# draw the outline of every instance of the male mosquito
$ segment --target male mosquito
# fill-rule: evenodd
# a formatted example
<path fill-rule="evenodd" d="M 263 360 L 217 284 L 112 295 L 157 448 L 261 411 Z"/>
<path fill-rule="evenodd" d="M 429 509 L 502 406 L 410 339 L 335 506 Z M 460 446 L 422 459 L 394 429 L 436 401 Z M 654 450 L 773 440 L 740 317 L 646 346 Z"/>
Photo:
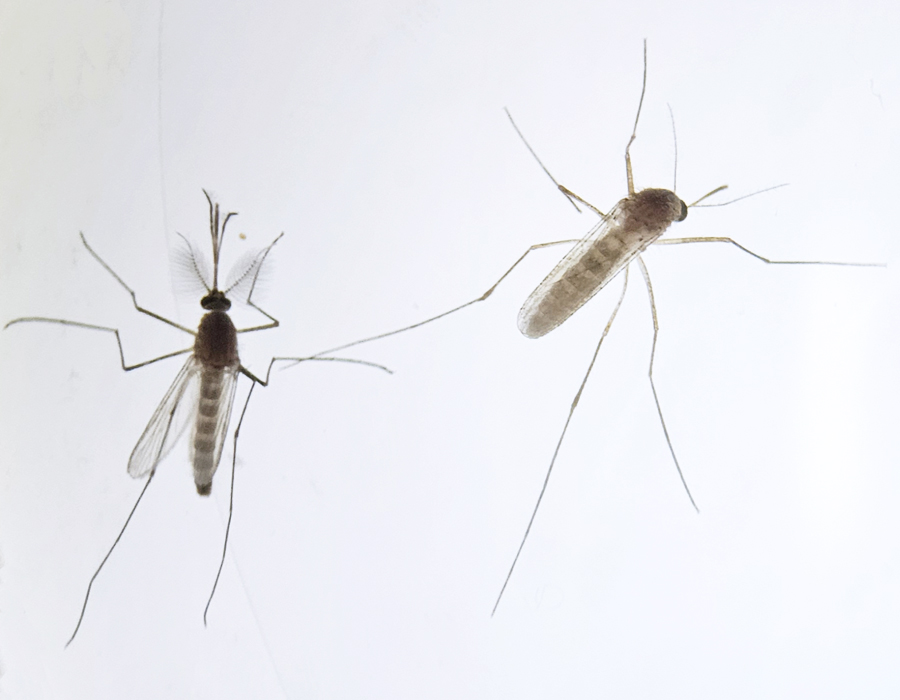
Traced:
<path fill-rule="evenodd" d="M 332 357 L 273 357 L 262 380 L 241 364 L 237 346 L 237 334 L 275 328 L 280 322 L 251 300 L 265 260 L 283 233 L 261 251 L 237 263 L 223 289 L 219 289 L 219 261 L 227 223 L 236 213 L 229 213 L 221 220 L 219 206 L 204 189 L 209 208 L 212 255 L 212 274 L 202 255 L 181 235 L 185 248 L 180 254 L 181 265 L 192 272 L 207 291 L 199 303 L 205 311 L 196 332 L 139 305 L 135 293 L 90 246 L 82 233 L 81 240 L 88 252 L 130 295 L 136 310 L 195 337 L 193 346 L 130 365 L 126 361 L 118 329 L 63 319 L 40 317 L 21 317 L 8 322 L 5 327 L 27 322 L 51 323 L 108 332 L 115 336 L 123 370 L 129 371 L 189 352 L 188 358 L 153 414 L 130 456 L 127 469 L 130 476 L 147 480 L 116 538 L 90 579 L 76 627 L 66 646 L 73 641 L 82 624 L 93 584 L 126 530 L 160 463 L 190 426 L 190 457 L 198 495 L 208 496 L 219 464 L 233 406 L 238 375 L 245 375 L 252 383 L 234 431 L 229 510 L 220 564 L 203 615 L 204 623 L 223 568 L 232 518 L 237 439 L 255 385 L 267 386 L 273 365 L 279 361 L 335 361 L 366 365 L 391 373 L 382 365 L 355 359 Z M 246 291 L 245 303 L 265 317 L 268 322 L 237 330 L 228 314 L 231 304 L 227 293 Z"/>
<path fill-rule="evenodd" d="M 647 82 L 647 48 L 645 39 L 642 89 L 633 129 L 625 150 L 625 160 L 628 195 L 605 213 L 557 182 L 540 160 L 508 113 L 512 125 L 540 166 L 557 187 L 580 212 L 577 202 L 583 204 L 600 217 L 600 221 L 580 240 L 562 240 L 531 245 L 488 290 L 478 297 L 435 316 L 405 327 L 331 348 L 314 355 L 320 356 L 407 331 L 448 316 L 487 299 L 523 260 L 533 251 L 562 244 L 575 244 L 527 299 L 518 314 L 518 328 L 525 337 L 539 338 L 558 327 L 620 273 L 624 271 L 623 286 L 617 302 L 601 334 L 587 369 L 576 392 L 554 450 L 540 491 L 516 553 L 492 610 L 494 615 L 507 587 L 532 527 L 571 420 L 604 341 L 621 306 L 627 288 L 629 264 L 636 259 L 648 291 L 654 333 L 651 347 L 648 374 L 653 397 L 665 440 L 684 489 L 694 509 L 700 512 L 689 489 L 667 429 L 653 376 L 654 361 L 659 328 L 650 275 L 641 255 L 651 244 L 727 243 L 767 264 L 867 266 L 881 266 L 876 264 L 811 261 L 772 260 L 753 252 L 729 237 L 695 237 L 659 239 L 672 223 L 683 221 L 692 207 L 723 206 L 781 186 L 772 187 L 721 203 L 700 204 L 710 197 L 726 189 L 727 185 L 719 186 L 688 205 L 673 190 L 653 188 L 636 191 L 633 180 L 630 148 L 635 139 Z"/>

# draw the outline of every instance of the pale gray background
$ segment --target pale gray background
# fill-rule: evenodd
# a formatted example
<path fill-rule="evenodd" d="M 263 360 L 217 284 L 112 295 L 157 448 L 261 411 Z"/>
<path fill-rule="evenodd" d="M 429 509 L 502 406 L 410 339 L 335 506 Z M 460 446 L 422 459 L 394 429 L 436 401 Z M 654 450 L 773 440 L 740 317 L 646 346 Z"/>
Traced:
<path fill-rule="evenodd" d="M 900 477 L 897 467 L 897 131 L 900 90 L 896 3 L 428 2 L 175 3 L 160 5 L 111 2 L 6 2 L 0 9 L 0 321 L 37 313 L 121 327 L 128 357 L 138 361 L 184 346 L 189 339 L 133 312 L 128 297 L 81 247 L 79 229 L 149 307 L 194 326 L 197 302 L 177 296 L 167 260 L 178 230 L 206 247 L 206 187 L 241 215 L 225 245 L 225 267 L 246 247 L 262 247 L 282 230 L 264 300 L 284 327 L 243 341 L 243 359 L 258 372 L 272 354 L 307 353 L 421 319 L 482 293 L 530 243 L 582 235 L 595 222 L 555 193 L 505 119 L 506 105 L 559 180 L 606 209 L 625 193 L 623 154 L 640 92 L 642 38 L 649 38 L 649 86 L 634 157 L 637 186 L 672 186 L 671 103 L 679 132 L 678 192 L 688 201 L 725 182 L 736 195 L 787 181 L 790 187 L 721 209 L 695 210 L 674 235 L 728 235 L 771 257 L 889 262 L 889 269 L 769 268 L 725 246 L 662 248 L 648 252 L 662 326 L 657 377 L 671 432 L 702 514 L 694 515 L 668 456 L 645 377 L 651 331 L 645 292 L 637 276 L 572 426 L 532 536 L 496 618 L 488 615 L 527 520 L 569 403 L 619 288 L 619 280 L 562 328 L 538 342 L 519 336 L 515 312 L 563 251 L 536 253 L 486 304 L 420 331 L 359 349 L 352 355 L 390 364 L 395 377 L 352 366 L 309 365 L 282 372 L 253 398 L 239 445 L 236 511 L 229 557 L 206 630 L 200 617 L 218 559 L 226 509 L 228 449 L 209 501 L 195 495 L 184 445 L 172 453 L 98 582 L 79 639 L 64 652 L 88 581 L 141 489 L 124 471 L 128 455 L 181 360 L 123 374 L 111 336 L 75 329 L 23 324 L 0 334 L 0 695 L 4 698 L 701 698 L 896 697 L 900 691 Z"/>

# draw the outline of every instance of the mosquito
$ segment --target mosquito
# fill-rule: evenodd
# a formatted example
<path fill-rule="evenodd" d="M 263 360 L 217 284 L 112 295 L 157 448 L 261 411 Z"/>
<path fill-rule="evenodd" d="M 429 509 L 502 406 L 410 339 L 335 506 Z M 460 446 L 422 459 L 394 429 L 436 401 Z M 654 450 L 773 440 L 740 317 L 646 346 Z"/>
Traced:
<path fill-rule="evenodd" d="M 812 261 L 774 260 L 755 253 L 729 237 L 692 237 L 659 239 L 672 223 L 683 221 L 691 208 L 722 206 L 783 186 L 771 187 L 724 202 L 705 204 L 701 203 L 726 189 L 722 184 L 688 205 L 672 190 L 651 188 L 635 191 L 629 147 L 635 140 L 647 83 L 647 44 L 644 40 L 642 88 L 633 130 L 625 149 L 626 174 L 628 194 L 606 214 L 558 182 L 544 165 L 506 110 L 507 115 L 520 138 L 559 191 L 580 211 L 579 202 L 599 216 L 600 220 L 582 239 L 568 239 L 531 245 L 481 296 L 425 320 L 391 331 L 348 343 L 316 353 L 314 357 L 326 355 L 358 345 L 405 332 L 446 317 L 489 298 L 497 288 L 528 255 L 536 250 L 566 244 L 575 244 L 527 299 L 518 314 L 518 329 L 528 338 L 538 338 L 557 328 L 620 273 L 624 272 L 622 290 L 596 345 L 593 355 L 572 402 L 554 450 L 537 499 L 515 555 L 490 615 L 496 612 L 530 533 L 568 428 L 604 341 L 622 304 L 627 286 L 629 263 L 636 260 L 648 291 L 653 328 L 648 375 L 653 396 L 665 440 L 683 487 L 694 509 L 699 510 L 687 484 L 668 431 L 653 376 L 654 363 L 659 327 L 653 292 L 648 269 L 640 255 L 652 244 L 667 245 L 694 243 L 727 243 L 765 264 L 883 267 L 883 264 Z"/>
<path fill-rule="evenodd" d="M 93 584 L 125 532 L 159 465 L 190 426 L 190 457 L 196 489 L 200 496 L 210 496 L 214 476 L 219 465 L 234 401 L 238 377 L 241 373 L 252 382 L 234 431 L 229 508 L 221 559 L 203 615 L 204 625 L 224 564 L 233 512 L 234 478 L 238 436 L 255 385 L 267 386 L 275 362 L 334 361 L 364 365 L 392 373 L 389 369 L 376 363 L 341 357 L 272 357 L 263 380 L 241 365 L 237 344 L 238 334 L 279 327 L 279 321 L 251 300 L 265 260 L 283 233 L 261 251 L 237 262 L 223 289 L 219 289 L 219 261 L 227 223 L 236 213 L 228 213 L 221 220 L 219 206 L 204 189 L 209 208 L 212 255 L 212 275 L 203 256 L 179 233 L 186 247 L 179 254 L 180 265 L 190 270 L 206 291 L 199 304 L 205 311 L 196 332 L 139 305 L 135 293 L 90 246 L 82 232 L 81 240 L 88 252 L 129 294 L 137 311 L 194 336 L 193 346 L 131 365 L 126 362 L 118 329 L 63 319 L 40 317 L 21 317 L 8 322 L 4 328 L 27 322 L 51 323 L 112 333 L 116 338 L 123 370 L 130 371 L 166 359 L 189 353 L 188 358 L 153 414 L 132 452 L 127 465 L 127 473 L 135 479 L 148 478 L 113 543 L 90 579 L 76 627 L 65 646 L 72 643 L 82 624 Z M 268 322 L 237 330 L 228 314 L 231 304 L 227 294 L 248 289 L 245 303 L 265 317 Z"/>

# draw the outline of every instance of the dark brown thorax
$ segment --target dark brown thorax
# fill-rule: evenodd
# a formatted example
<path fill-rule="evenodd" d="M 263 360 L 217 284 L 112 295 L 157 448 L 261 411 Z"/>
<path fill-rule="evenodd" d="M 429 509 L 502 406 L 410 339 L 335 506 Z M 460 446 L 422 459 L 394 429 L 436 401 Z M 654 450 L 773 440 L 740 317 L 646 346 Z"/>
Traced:
<path fill-rule="evenodd" d="M 215 290 L 201 300 L 201 305 L 209 311 L 201 320 L 196 337 L 194 347 L 194 355 L 206 368 L 218 368 L 233 367 L 239 365 L 239 359 L 237 347 L 237 333 L 234 325 L 227 313 L 230 303 L 221 291 Z"/>
<path fill-rule="evenodd" d="M 673 222 L 682 221 L 687 217 L 688 209 L 684 202 L 673 192 L 669 190 L 656 188 L 647 188 L 624 199 L 620 202 L 620 206 L 628 218 L 628 227 L 651 229 L 655 231 L 659 230 L 660 234 Z"/>

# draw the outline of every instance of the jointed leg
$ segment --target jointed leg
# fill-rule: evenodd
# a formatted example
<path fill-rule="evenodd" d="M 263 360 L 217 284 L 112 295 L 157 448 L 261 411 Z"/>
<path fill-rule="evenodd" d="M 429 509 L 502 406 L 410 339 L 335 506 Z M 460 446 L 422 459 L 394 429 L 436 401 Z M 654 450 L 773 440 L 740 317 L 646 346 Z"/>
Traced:
<path fill-rule="evenodd" d="M 635 193 L 630 155 L 630 147 L 636 138 L 636 132 L 646 90 L 647 72 L 647 44 L 645 38 L 643 47 L 644 57 L 644 62 L 642 88 L 639 104 L 632 133 L 627 144 L 625 153 L 628 193 L 629 197 Z"/>
<path fill-rule="evenodd" d="M 145 494 L 155 473 L 155 467 L 150 473 L 147 480 L 121 529 L 107 553 L 95 571 L 90 580 L 87 588 L 83 605 L 76 627 L 66 645 L 67 648 L 76 636 L 84 617 L 90 594 L 93 584 L 106 562 L 118 544 L 129 524 L 138 506 Z M 159 450 L 153 463 L 159 462 L 160 454 L 165 444 L 165 437 L 160 443 Z M 168 425 L 166 429 L 168 431 L 174 418 L 175 406 L 169 416 Z"/>
<path fill-rule="evenodd" d="M 269 319 L 270 323 L 243 329 L 236 330 L 239 333 L 244 333 L 278 327 L 280 322 L 271 315 L 255 304 L 252 300 L 252 295 L 255 289 L 264 262 L 274 245 L 284 236 L 283 231 L 257 258 L 256 270 L 251 287 L 246 300 L 247 304 Z"/>
<path fill-rule="evenodd" d="M 493 608 L 491 615 L 493 616 L 497 609 L 514 570 L 529 534 L 546 489 L 557 457 L 571 420 L 596 360 L 603 342 L 610 330 L 613 322 L 623 302 L 628 280 L 628 266 L 624 272 L 624 281 L 621 294 L 610 316 L 596 347 L 590 363 L 572 403 L 566 420 L 555 449 L 537 500 L 524 534 L 506 578 Z"/>
<path fill-rule="evenodd" d="M 317 353 L 307 358 L 300 358 L 301 360 L 316 359 L 328 359 L 321 356 L 362 344 L 394 335 L 417 328 L 455 313 L 479 302 L 486 300 L 506 278 L 525 258 L 531 252 L 538 249 L 569 243 L 573 244 L 579 241 L 573 239 L 536 244 L 529 247 L 497 281 L 483 294 L 477 298 L 437 315 L 411 325 L 398 329 L 341 345 Z M 277 358 L 286 360 L 293 358 Z"/>
<path fill-rule="evenodd" d="M 566 196 L 573 205 L 577 211 L 581 212 L 573 198 L 581 200 L 578 197 L 573 195 L 555 179 L 540 159 L 516 124 L 507 108 L 504 109 L 513 127 L 529 151 L 538 163 L 545 173 L 559 190 Z"/>
<path fill-rule="evenodd" d="M 306 361 L 317 361 L 344 362 L 369 366 L 392 374 L 391 370 L 379 364 L 350 358 L 318 357 L 293 358 L 288 357 L 274 357 L 270 362 L 265 375 L 265 380 L 260 379 L 241 366 L 240 371 L 252 381 L 251 386 L 241 412 L 233 437 L 233 447 L 231 479 L 228 514 L 221 558 L 217 572 L 203 615 L 204 626 L 207 622 L 207 614 L 216 590 L 224 564 L 233 514 L 234 485 L 236 466 L 237 443 L 240 431 L 251 397 L 256 385 L 267 386 L 269 381 L 272 368 L 275 363 L 281 361 L 291 361 L 295 363 Z"/>
<path fill-rule="evenodd" d="M 103 331 L 113 333 L 116 339 L 120 356 L 121 366 L 124 371 L 128 371 L 149 365 L 156 362 L 190 352 L 193 348 L 188 348 L 170 353 L 145 361 L 131 365 L 126 363 L 118 329 L 96 325 L 60 319 L 41 317 L 22 317 L 10 321 L 4 326 L 4 330 L 12 325 L 25 322 L 43 322 Z"/>
<path fill-rule="evenodd" d="M 234 482 L 235 478 L 236 466 L 237 443 L 241 426 L 245 416 L 250 399 L 257 383 L 262 383 L 255 379 L 252 383 L 239 418 L 233 437 L 233 446 L 231 480 L 229 499 L 229 507 L 222 553 L 219 566 L 217 572 L 207 603 L 204 609 L 203 618 L 204 627 L 207 623 L 207 614 L 217 587 L 218 582 L 224 565 L 233 513 Z"/>
<path fill-rule="evenodd" d="M 116 280 L 130 295 L 136 310 L 160 321 L 192 335 L 196 335 L 194 331 L 153 312 L 143 308 L 137 303 L 136 294 L 112 269 L 108 264 L 103 261 L 87 242 L 84 234 L 80 232 L 81 240 L 88 251 Z"/>
<path fill-rule="evenodd" d="M 595 206 L 570 190 L 566 187 L 562 185 L 558 185 L 559 188 L 568 198 L 577 200 L 589 208 L 602 218 L 605 218 L 605 214 Z"/>
<path fill-rule="evenodd" d="M 804 265 L 821 265 L 863 267 L 887 267 L 882 263 L 864 263 L 817 261 L 773 260 L 760 255 L 750 250 L 729 237 L 686 237 L 668 239 L 662 238 L 655 241 L 652 245 L 673 245 L 691 243 L 725 243 L 733 245 L 745 253 L 767 264 Z"/>
<path fill-rule="evenodd" d="M 649 296 L 654 330 L 648 374 L 655 403 L 666 442 L 682 483 L 693 507 L 699 514 L 699 509 L 694 500 L 687 484 L 671 441 L 664 418 L 654 381 L 653 374 L 654 361 L 659 329 L 654 297 L 648 269 L 639 255 L 637 260 L 646 284 Z"/>
<path fill-rule="evenodd" d="M 70 638 L 66 643 L 66 648 L 70 645 L 76 636 L 84 617 L 89 598 L 93 584 L 103 567 L 122 537 L 138 506 L 145 494 L 156 471 L 150 473 L 148 478 L 117 537 L 90 579 L 86 592 L 82 608 L 75 628 Z"/>

